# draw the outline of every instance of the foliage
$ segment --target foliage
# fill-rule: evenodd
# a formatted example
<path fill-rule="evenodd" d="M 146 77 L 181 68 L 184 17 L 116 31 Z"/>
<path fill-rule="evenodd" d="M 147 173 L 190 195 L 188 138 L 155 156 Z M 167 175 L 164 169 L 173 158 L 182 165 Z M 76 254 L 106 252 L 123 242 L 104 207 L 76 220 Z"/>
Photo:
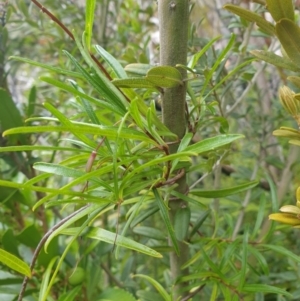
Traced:
<path fill-rule="evenodd" d="M 70 1 L 64 6 L 57 2 L 45 1 L 42 5 L 54 13 L 64 25 L 76 24 L 71 36 L 76 40 L 66 39 L 62 29 L 37 12 L 34 6 L 16 1 L 17 5 L 9 5 L 7 27 L 21 24 L 25 31 L 34 32 L 29 38 L 16 35 L 11 41 L 9 54 L 14 54 L 12 77 L 30 64 L 35 73 L 42 76 L 30 93 L 22 111 L 18 111 L 6 86 L 1 91 L 1 105 L 10 106 L 11 117 L 0 112 L 2 130 L 5 140 L 1 141 L 1 212 L 6 217 L 2 219 L 1 249 L 30 263 L 34 276 L 29 281 L 24 300 L 115 300 L 152 300 L 171 300 L 174 286 L 168 260 L 170 252 L 175 250 L 179 255 L 181 242 L 189 246 L 189 259 L 182 268 L 189 268 L 189 274 L 176 280 L 185 284 L 182 300 L 256 300 L 290 300 L 299 298 L 299 289 L 297 267 L 300 257 L 294 254 L 296 234 L 268 222 L 266 216 L 284 200 L 277 198 L 276 187 L 284 175 L 284 166 L 294 162 L 281 161 L 269 152 L 274 142 L 266 132 L 277 125 L 281 112 L 268 116 L 257 103 L 260 91 L 254 84 L 259 74 L 254 67 L 256 63 L 245 50 L 250 45 L 241 43 L 237 34 L 211 39 L 191 36 L 188 66 L 154 66 L 147 51 L 147 36 L 151 29 L 148 19 L 156 9 L 152 1 L 140 6 L 138 1 L 97 1 L 106 10 L 104 28 L 112 29 L 114 9 L 120 11 L 117 29 L 107 35 L 99 27 L 92 33 L 93 16 L 96 25 L 98 16 L 94 8 L 95 1 L 87 1 L 86 20 L 82 19 L 82 9 Z M 272 13 L 276 26 L 255 14 L 237 7 L 226 6 L 248 21 L 255 21 L 265 33 L 254 32 L 252 25 L 243 20 L 230 19 L 230 26 L 239 28 L 241 35 L 277 34 L 289 58 L 277 59 L 272 52 L 253 51 L 254 55 L 276 63 L 278 67 L 297 72 L 295 49 L 289 51 L 280 32 L 287 26 L 296 27 L 289 21 L 281 22 L 281 12 L 290 21 L 294 13 L 288 5 L 283 12 L 277 10 Z M 186 133 L 181 140 L 165 126 L 157 109 L 160 95 L 166 88 L 179 86 L 187 83 Z M 12 299 L 20 290 L 20 277 L 8 271 L 0 281 L 0 293 L 4 296 L 9 286 Z M 177 213 L 173 222 L 170 218 L 168 204 L 178 198 L 189 204 Z M 176 191 L 176 182 L 186 176 L 190 188 L 186 194 Z M 227 166 L 235 167 L 228 178 L 220 175 Z M 98 35 L 106 47 L 92 46 Z M 168 150 L 175 142 L 180 146 L 174 154 Z M 188 72 L 187 78 L 181 77 L 182 68 Z M 22 273 L 17 264 L 9 267 Z M 128 20 L 132 26 L 132 32 L 125 25 Z M 226 46 L 220 49 L 220 41 L 226 41 Z M 27 50 L 36 44 L 35 52 Z M 239 106 L 247 96 L 245 106 Z M 277 9 L 268 4 L 269 11 Z M 9 33 L 4 26 L 2 32 Z M 267 170 L 259 169 L 262 164 Z M 140 18 L 141 11 L 146 17 Z"/>

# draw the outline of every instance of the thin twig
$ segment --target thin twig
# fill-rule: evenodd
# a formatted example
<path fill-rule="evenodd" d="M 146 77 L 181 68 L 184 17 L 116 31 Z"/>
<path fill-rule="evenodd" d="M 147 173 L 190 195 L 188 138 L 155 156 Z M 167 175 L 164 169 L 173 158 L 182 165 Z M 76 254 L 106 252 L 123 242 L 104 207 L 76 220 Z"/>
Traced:
<path fill-rule="evenodd" d="M 204 288 L 206 284 L 204 284 L 202 285 L 194 291 L 191 293 L 187 295 L 187 296 L 180 300 L 181 301 L 187 301 L 197 294 L 199 292 Z"/>
<path fill-rule="evenodd" d="M 105 264 L 101 263 L 101 268 L 105 271 L 108 276 L 118 287 L 123 288 L 124 288 L 124 286 L 111 272 L 106 266 Z"/>
<path fill-rule="evenodd" d="M 32 262 L 31 260 L 30 268 L 31 272 L 32 272 L 37 259 L 40 252 L 45 243 L 51 234 L 57 229 L 64 224 L 73 217 L 90 206 L 91 205 L 87 205 L 79 209 L 63 219 L 49 230 L 43 237 L 39 243 L 33 255 Z M 29 278 L 30 277 L 26 276 L 23 281 L 21 290 L 17 301 L 21 301 L 22 300 L 28 283 Z"/>

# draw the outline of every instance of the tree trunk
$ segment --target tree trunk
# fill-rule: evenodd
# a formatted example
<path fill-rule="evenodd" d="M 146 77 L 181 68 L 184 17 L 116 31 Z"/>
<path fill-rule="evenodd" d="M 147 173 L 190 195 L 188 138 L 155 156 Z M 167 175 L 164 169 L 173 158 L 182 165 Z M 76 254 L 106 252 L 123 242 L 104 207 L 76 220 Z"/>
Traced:
<path fill-rule="evenodd" d="M 189 0 L 158 0 L 158 9 L 160 29 L 160 65 L 167 65 L 175 67 L 178 64 L 187 65 L 187 59 L 188 24 L 189 18 Z M 181 139 L 184 135 L 186 131 L 186 115 L 185 111 L 186 97 L 186 84 L 165 90 L 162 92 L 162 107 L 163 121 L 166 126 Z M 171 276 L 174 283 L 178 277 L 188 274 L 188 269 L 182 270 L 181 266 L 189 259 L 189 253 L 188 246 L 182 242 L 178 242 L 180 251 L 179 257 L 174 251 L 170 255 L 170 260 Z M 171 222 L 174 220 L 176 213 L 187 205 L 183 200 L 178 199 L 169 201 Z M 186 286 L 185 282 L 174 285 L 173 292 L 173 300 L 177 300 L 181 295 L 181 299 L 185 294 L 183 290 Z M 184 177 L 178 181 L 176 190 L 184 194 L 187 190 L 186 178 Z M 178 145 L 170 145 L 170 153 L 176 153 Z M 183 78 L 187 77 L 186 70 L 179 69 L 182 74 Z"/>

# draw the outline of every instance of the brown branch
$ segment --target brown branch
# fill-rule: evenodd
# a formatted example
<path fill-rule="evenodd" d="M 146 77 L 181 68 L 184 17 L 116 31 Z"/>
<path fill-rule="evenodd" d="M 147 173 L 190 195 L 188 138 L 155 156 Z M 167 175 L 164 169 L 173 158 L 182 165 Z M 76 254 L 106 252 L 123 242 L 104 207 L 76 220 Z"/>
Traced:
<path fill-rule="evenodd" d="M 124 286 L 111 272 L 107 267 L 105 264 L 101 263 L 101 268 L 105 271 L 108 276 L 118 287 L 123 288 L 124 288 Z"/>
<path fill-rule="evenodd" d="M 49 230 L 43 237 L 39 243 L 33 255 L 32 262 L 31 260 L 30 269 L 32 273 L 32 271 L 37 259 L 40 252 L 45 243 L 51 234 L 57 229 L 73 217 L 91 205 L 86 205 L 63 219 Z M 21 290 L 18 298 L 17 301 L 21 301 L 23 298 L 29 279 L 29 278 L 30 277 L 26 276 L 23 281 Z"/>
<path fill-rule="evenodd" d="M 35 5 L 41 9 L 41 11 L 47 15 L 53 21 L 60 27 L 61 27 L 66 34 L 73 40 L 75 40 L 74 36 L 68 28 L 55 16 L 46 8 L 42 5 L 36 0 L 31 0 Z M 92 53 L 90 53 L 91 57 L 96 64 L 109 80 L 112 80 L 111 76 L 109 74 L 104 67 L 97 59 Z M 130 100 L 124 95 L 128 101 Z"/>

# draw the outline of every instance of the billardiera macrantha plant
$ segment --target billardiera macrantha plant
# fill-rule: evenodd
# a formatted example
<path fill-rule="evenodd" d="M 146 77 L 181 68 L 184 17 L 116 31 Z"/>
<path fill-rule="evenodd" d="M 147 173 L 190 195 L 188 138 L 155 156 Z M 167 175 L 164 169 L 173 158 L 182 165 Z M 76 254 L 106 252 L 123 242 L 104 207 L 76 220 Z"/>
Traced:
<path fill-rule="evenodd" d="M 280 208 L 281 213 L 274 213 L 269 215 L 269 219 L 273 220 L 296 227 L 300 227 L 300 187 L 298 187 L 296 194 L 296 200 L 297 198 L 296 206 L 292 205 L 285 205 Z M 280 88 L 279 95 L 280 101 L 285 110 L 295 119 L 297 123 L 300 129 L 300 101 L 296 98 L 296 94 L 292 90 L 286 86 Z M 274 132 L 275 136 L 280 130 Z"/>
<path fill-rule="evenodd" d="M 280 101 L 285 110 L 295 119 L 299 127 L 300 127 L 300 101 L 297 99 L 295 97 L 296 94 L 289 88 L 286 86 L 282 86 L 279 91 L 279 95 Z"/>
<path fill-rule="evenodd" d="M 300 192 L 300 187 L 298 187 L 296 195 L 297 195 L 297 199 L 296 206 L 292 205 L 286 205 L 281 207 L 280 209 L 281 213 L 274 213 L 270 215 L 269 214 L 269 219 L 273 220 L 289 225 L 293 226 L 297 228 L 300 228 L 300 198 L 299 200 Z"/>

